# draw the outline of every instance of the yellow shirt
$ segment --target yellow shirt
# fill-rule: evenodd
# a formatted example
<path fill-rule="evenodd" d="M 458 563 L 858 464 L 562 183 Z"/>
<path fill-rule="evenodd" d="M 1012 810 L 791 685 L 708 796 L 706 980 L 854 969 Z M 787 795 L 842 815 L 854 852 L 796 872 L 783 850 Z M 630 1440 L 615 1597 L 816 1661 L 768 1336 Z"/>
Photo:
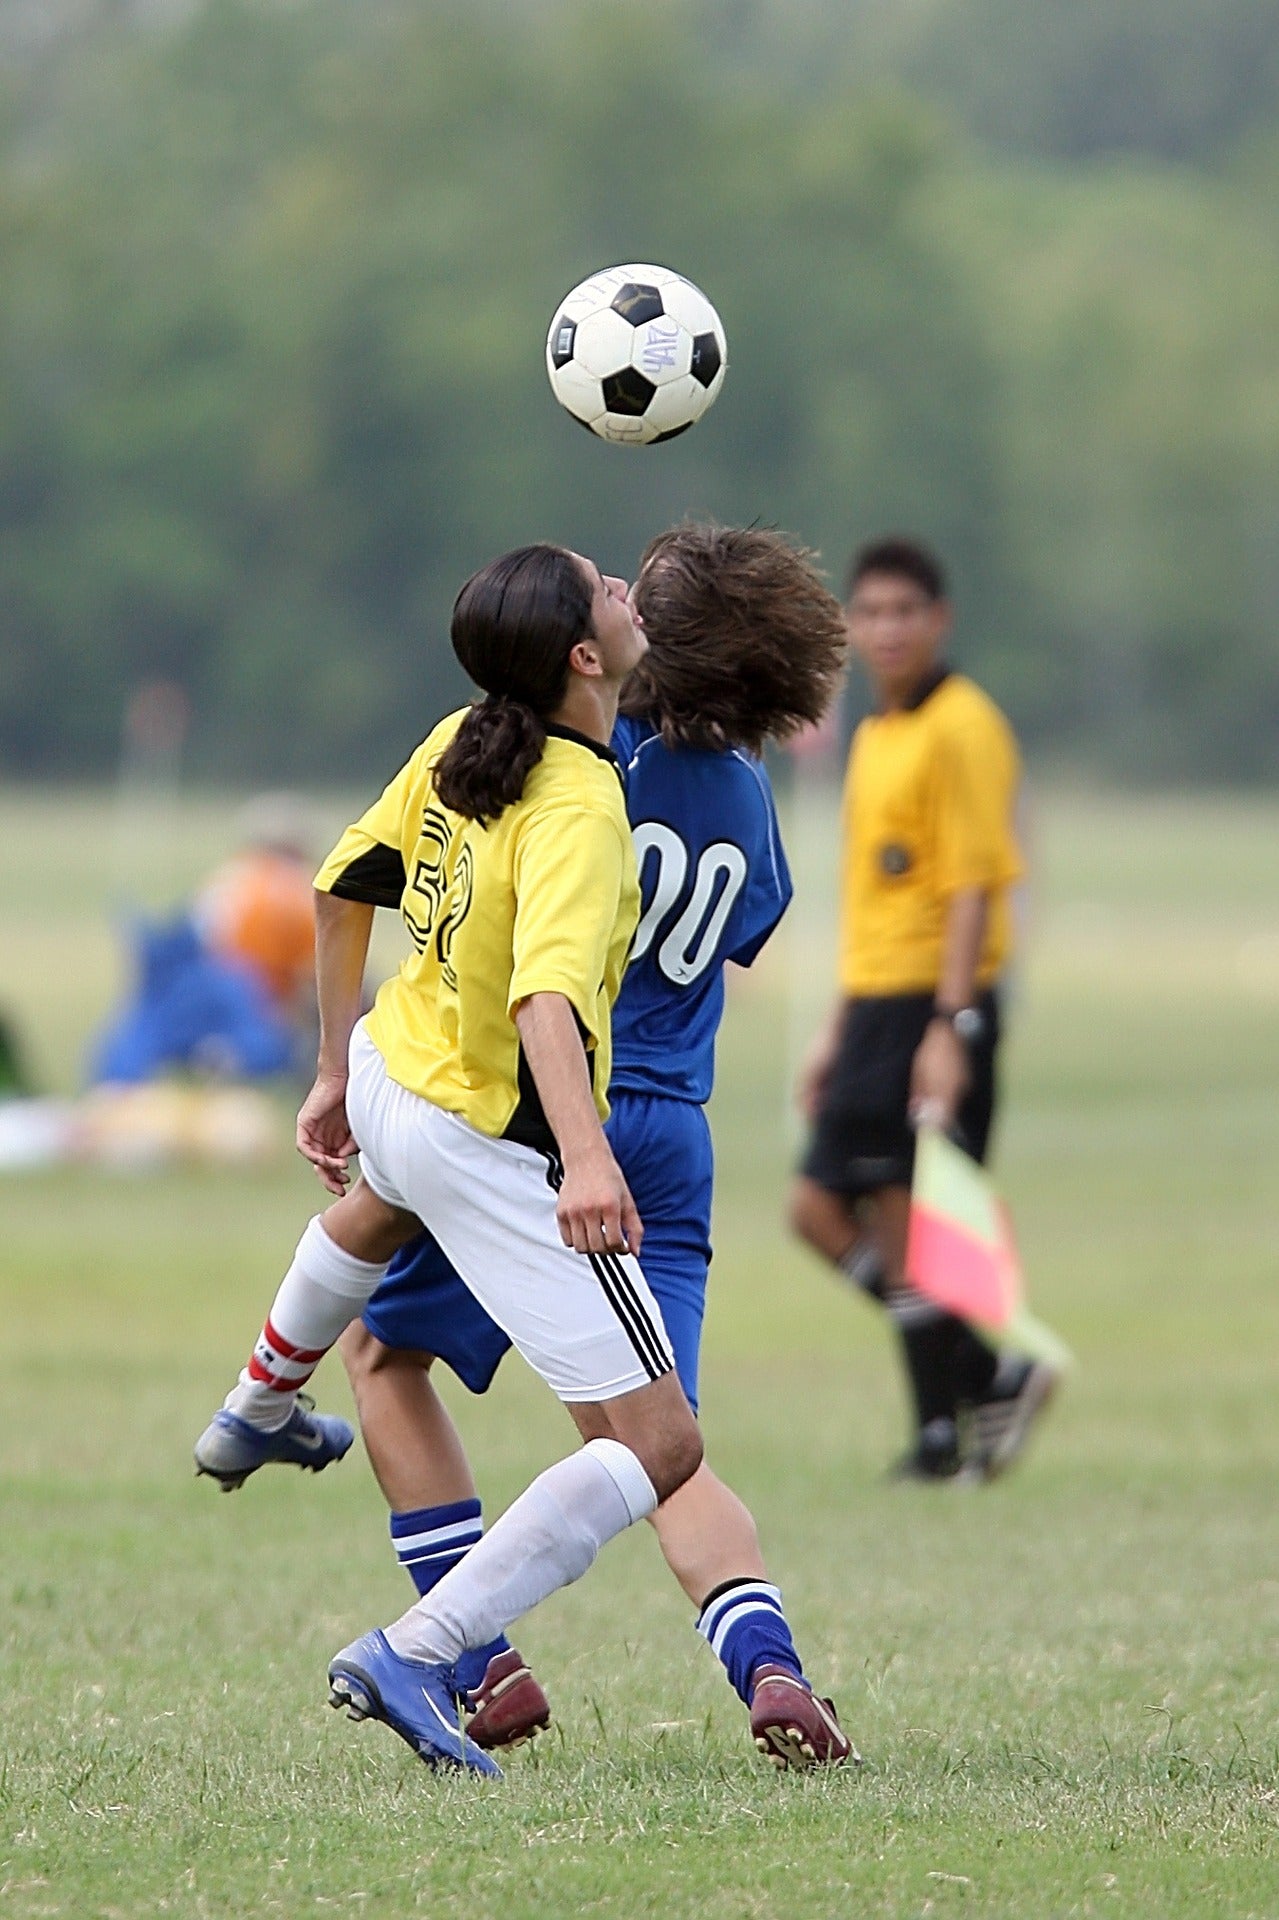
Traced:
<path fill-rule="evenodd" d="M 1024 871 L 1013 824 L 1021 766 L 1014 736 L 1002 713 L 978 687 L 962 676 L 949 674 L 912 709 L 870 716 L 856 730 L 849 759 L 843 802 L 844 857 L 840 936 L 840 985 L 845 995 L 873 996 L 935 990 L 940 974 L 948 900 L 956 891 L 980 887 L 988 896 L 988 915 L 975 985 L 986 988 L 997 977 L 1011 946 L 1009 889 Z"/>
<path fill-rule="evenodd" d="M 562 992 L 576 1011 L 592 1067 L 596 1109 L 605 1119 L 611 1058 L 611 1015 L 638 920 L 639 889 L 619 770 L 611 752 L 566 729 L 551 729 L 542 759 L 529 775 L 522 798 L 485 827 L 446 810 L 434 794 L 432 770 L 464 717 L 459 712 L 440 722 L 372 807 L 342 837 L 315 879 L 318 890 L 400 908 L 414 947 L 395 975 L 381 986 L 365 1027 L 395 1081 L 494 1137 L 508 1132 L 523 1100 L 541 1118 L 511 1013 L 518 1002 L 540 991 Z"/>

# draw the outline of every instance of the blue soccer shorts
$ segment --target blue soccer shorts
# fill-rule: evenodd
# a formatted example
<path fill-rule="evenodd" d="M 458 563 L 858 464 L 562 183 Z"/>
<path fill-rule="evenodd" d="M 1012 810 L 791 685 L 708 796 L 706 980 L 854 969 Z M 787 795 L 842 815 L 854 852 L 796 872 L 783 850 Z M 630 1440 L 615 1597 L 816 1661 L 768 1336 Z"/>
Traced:
<path fill-rule="evenodd" d="M 692 1407 L 697 1410 L 699 1351 L 709 1263 L 714 1158 L 704 1109 L 684 1101 L 622 1090 L 614 1095 L 606 1133 L 645 1226 L 640 1266 L 660 1309 L 681 1383 Z M 433 1354 L 446 1363 L 474 1394 L 486 1392 L 511 1342 L 475 1299 L 430 1234 L 424 1233 L 399 1253 L 365 1310 L 362 1324 L 387 1347 Z"/>

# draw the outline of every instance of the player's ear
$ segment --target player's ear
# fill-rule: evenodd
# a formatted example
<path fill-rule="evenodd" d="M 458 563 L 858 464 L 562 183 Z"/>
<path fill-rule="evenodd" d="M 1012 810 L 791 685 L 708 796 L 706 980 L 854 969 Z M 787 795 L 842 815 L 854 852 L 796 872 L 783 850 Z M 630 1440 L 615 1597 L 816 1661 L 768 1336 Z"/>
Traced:
<path fill-rule="evenodd" d="M 603 666 L 598 646 L 595 637 L 588 635 L 574 644 L 568 656 L 570 670 L 586 678 L 601 677 Z"/>

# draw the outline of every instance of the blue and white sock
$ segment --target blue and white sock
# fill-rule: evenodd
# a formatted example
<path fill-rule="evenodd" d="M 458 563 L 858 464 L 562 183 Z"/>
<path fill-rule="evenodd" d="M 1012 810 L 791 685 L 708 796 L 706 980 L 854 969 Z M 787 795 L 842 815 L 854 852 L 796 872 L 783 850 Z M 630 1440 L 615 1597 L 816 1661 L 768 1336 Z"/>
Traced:
<path fill-rule="evenodd" d="M 419 1596 L 426 1596 L 443 1576 L 458 1564 L 483 1535 L 482 1508 L 478 1497 L 467 1500 L 390 1514 L 390 1537 L 399 1562 L 412 1579 Z M 460 1692 L 479 1687 L 491 1658 L 510 1647 L 504 1634 L 481 1648 L 464 1651 L 454 1669 Z"/>
<path fill-rule="evenodd" d="M 802 1668 L 782 1606 L 780 1590 L 774 1585 L 753 1578 L 739 1578 L 721 1584 L 706 1598 L 695 1626 L 724 1665 L 730 1683 L 748 1708 L 751 1703 L 755 1670 L 764 1664 L 777 1665 L 803 1679 Z"/>

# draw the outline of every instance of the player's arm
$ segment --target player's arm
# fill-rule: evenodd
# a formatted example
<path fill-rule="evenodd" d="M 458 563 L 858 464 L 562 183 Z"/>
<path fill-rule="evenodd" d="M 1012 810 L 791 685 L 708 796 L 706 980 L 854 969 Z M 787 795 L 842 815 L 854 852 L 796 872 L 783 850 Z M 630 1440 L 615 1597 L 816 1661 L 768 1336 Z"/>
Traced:
<path fill-rule="evenodd" d="M 313 1164 L 324 1187 L 339 1196 L 349 1183 L 348 1162 L 357 1148 L 345 1111 L 350 1039 L 362 1009 L 363 982 L 374 910 L 372 903 L 348 899 L 317 889 L 315 895 L 316 923 L 316 974 L 320 1035 L 316 1079 L 298 1115 L 296 1137 L 297 1149 Z"/>
<path fill-rule="evenodd" d="M 966 1047 L 949 1017 L 973 1003 L 992 890 L 1009 878 L 1011 867 L 1004 774 L 1005 756 L 1002 725 L 972 723 L 942 744 L 938 766 L 938 811 L 941 825 L 936 852 L 937 870 L 946 905 L 940 970 L 935 995 L 938 1014 L 930 1023 L 912 1064 L 911 1109 L 946 1128 L 952 1124 L 971 1079 Z"/>
<path fill-rule="evenodd" d="M 605 1136 L 595 1106 L 587 1060 L 573 1006 L 566 996 L 557 992 L 535 992 L 512 1010 L 524 1054 L 538 1092 L 545 1116 L 558 1145 L 565 1173 L 556 1208 L 562 1239 L 577 1252 L 639 1251 L 643 1231 L 635 1205 Z"/>
<path fill-rule="evenodd" d="M 548 808 L 527 821 L 515 857 L 516 909 L 509 1007 L 565 1170 L 556 1211 L 563 1239 L 580 1252 L 638 1250 L 642 1228 L 634 1204 L 604 1135 L 595 1102 L 587 1048 L 598 1044 L 598 984 L 605 976 L 624 879 L 634 859 L 625 823 L 573 804 Z"/>
<path fill-rule="evenodd" d="M 362 1011 L 364 975 L 374 912 L 377 906 L 398 906 L 405 884 L 403 857 L 398 843 L 400 827 L 414 789 L 418 755 L 397 774 L 371 808 L 344 833 L 316 875 L 314 896 L 316 928 L 315 964 L 320 1036 L 316 1080 L 298 1115 L 296 1134 L 297 1149 L 312 1163 L 324 1187 L 340 1196 L 349 1182 L 349 1159 L 357 1149 L 345 1111 L 350 1038 Z"/>
<path fill-rule="evenodd" d="M 988 895 L 984 888 L 970 887 L 957 890 L 948 899 L 943 939 L 942 962 L 935 999 L 939 1010 L 928 1026 L 913 1061 L 910 1094 L 912 1114 L 946 1128 L 952 1124 L 971 1078 L 967 1050 L 949 1016 L 972 1004 L 988 913 Z"/>

